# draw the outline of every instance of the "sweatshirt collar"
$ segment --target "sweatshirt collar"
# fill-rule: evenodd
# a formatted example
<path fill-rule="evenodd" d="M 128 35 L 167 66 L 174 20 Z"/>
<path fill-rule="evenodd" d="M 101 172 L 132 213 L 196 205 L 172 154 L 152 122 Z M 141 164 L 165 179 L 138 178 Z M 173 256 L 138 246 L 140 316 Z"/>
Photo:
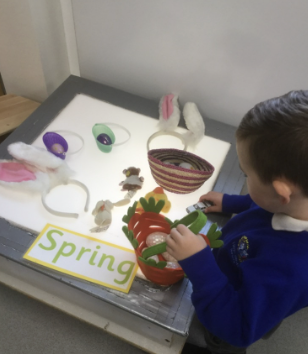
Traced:
<path fill-rule="evenodd" d="M 272 226 L 274 230 L 282 230 L 296 232 L 308 231 L 308 221 L 295 219 L 285 214 L 279 213 L 277 213 L 273 215 L 272 220 Z"/>

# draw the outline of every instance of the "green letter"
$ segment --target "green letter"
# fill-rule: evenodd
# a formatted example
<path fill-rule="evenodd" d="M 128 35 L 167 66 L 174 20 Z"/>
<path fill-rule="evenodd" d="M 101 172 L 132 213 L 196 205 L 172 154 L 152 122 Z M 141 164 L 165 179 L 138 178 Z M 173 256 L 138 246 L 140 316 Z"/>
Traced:
<path fill-rule="evenodd" d="M 95 265 L 94 260 L 97 254 L 97 251 L 94 251 L 93 254 L 90 259 L 89 262 L 90 265 Z M 96 246 L 96 249 L 100 249 L 100 246 Z"/>
<path fill-rule="evenodd" d="M 61 231 L 57 230 L 51 230 L 47 232 L 47 237 L 51 244 L 49 247 L 45 246 L 41 243 L 39 243 L 39 247 L 45 250 L 53 250 L 56 246 L 56 241 L 53 239 L 52 234 L 52 233 L 56 233 L 60 235 L 61 236 L 63 236 L 63 233 Z"/>
<path fill-rule="evenodd" d="M 124 261 L 120 263 L 117 270 L 118 270 L 119 274 L 122 274 L 127 276 L 121 281 L 114 279 L 114 281 L 118 284 L 125 284 L 131 275 L 133 269 L 135 265 L 135 263 L 131 261 Z M 125 272 L 122 268 L 126 264 L 130 266 L 128 268 Z"/>
<path fill-rule="evenodd" d="M 63 242 L 63 243 L 56 255 L 52 261 L 54 263 L 56 263 L 59 257 L 62 255 L 66 257 L 68 257 L 73 254 L 76 249 L 76 247 L 73 243 Z M 70 251 L 69 251 L 66 253 L 63 252 L 64 250 L 67 246 L 71 247 Z"/>
<path fill-rule="evenodd" d="M 91 252 L 91 249 L 87 249 L 84 247 L 83 246 L 79 253 L 76 259 L 76 260 L 80 260 L 82 255 L 86 252 Z"/>
<path fill-rule="evenodd" d="M 115 258 L 112 256 L 108 256 L 105 254 L 103 254 L 98 264 L 98 267 L 101 267 L 102 265 L 105 260 L 105 259 L 109 258 L 110 259 L 107 269 L 110 271 L 114 271 L 113 267 L 112 269 L 113 262 L 114 264 Z"/>

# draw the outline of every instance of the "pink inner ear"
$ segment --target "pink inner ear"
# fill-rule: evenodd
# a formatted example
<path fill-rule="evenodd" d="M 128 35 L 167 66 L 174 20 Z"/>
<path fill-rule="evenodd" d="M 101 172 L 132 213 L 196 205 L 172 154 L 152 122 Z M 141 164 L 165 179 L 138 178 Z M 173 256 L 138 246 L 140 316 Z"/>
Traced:
<path fill-rule="evenodd" d="M 7 182 L 20 182 L 32 180 L 36 180 L 36 178 L 35 174 L 27 169 L 23 164 L 16 162 L 1 162 L 0 165 L 0 180 Z"/>
<path fill-rule="evenodd" d="M 174 97 L 174 95 L 172 94 L 171 94 L 164 96 L 164 98 L 162 104 L 162 109 L 163 119 L 167 120 L 172 115 L 173 111 L 173 105 L 172 101 Z"/>

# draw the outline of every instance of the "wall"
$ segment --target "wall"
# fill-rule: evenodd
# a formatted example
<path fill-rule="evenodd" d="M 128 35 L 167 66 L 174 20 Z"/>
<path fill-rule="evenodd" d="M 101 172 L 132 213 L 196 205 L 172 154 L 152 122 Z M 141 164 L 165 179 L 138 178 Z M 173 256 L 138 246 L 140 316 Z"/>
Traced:
<path fill-rule="evenodd" d="M 11 93 L 42 102 L 72 73 L 69 63 L 67 47 L 60 0 L 1 0 L 0 9 L 0 69 L 7 93 Z"/>
<path fill-rule="evenodd" d="M 42 102 L 71 74 L 79 75 L 79 64 L 81 76 L 99 82 L 156 100 L 166 93 L 175 92 L 179 94 L 181 105 L 188 101 L 196 102 L 203 115 L 236 126 L 245 112 L 259 101 L 282 94 L 293 89 L 306 89 L 308 47 L 304 44 L 307 33 L 308 2 L 304 0 L 285 1 L 277 0 L 214 0 L 146 0 L 113 1 L 109 0 L 0 0 L 0 70 L 8 93 L 13 93 Z M 77 37 L 78 57 L 75 40 L 75 28 Z"/>
<path fill-rule="evenodd" d="M 222 121 L 236 126 L 245 112 L 259 101 L 288 92 L 293 89 L 307 89 L 308 66 L 307 62 L 308 48 L 305 44 L 307 29 L 308 2 L 304 0 L 285 1 L 277 0 L 214 0 L 155 0 L 135 0 L 125 1 L 103 0 L 72 0 L 81 76 L 99 82 L 156 100 L 170 91 L 179 93 L 181 103 L 192 101 L 197 103 L 202 114 L 216 120 Z"/>
<path fill-rule="evenodd" d="M 42 66 L 40 61 L 39 50 L 31 21 L 30 22 L 31 14 L 30 9 L 27 1 L 13 0 L 3 0 L 0 6 L 0 68 L 7 94 L 12 93 L 19 95 L 26 93 L 25 97 L 33 99 L 42 102 L 47 96 L 47 90 L 45 85 Z"/>

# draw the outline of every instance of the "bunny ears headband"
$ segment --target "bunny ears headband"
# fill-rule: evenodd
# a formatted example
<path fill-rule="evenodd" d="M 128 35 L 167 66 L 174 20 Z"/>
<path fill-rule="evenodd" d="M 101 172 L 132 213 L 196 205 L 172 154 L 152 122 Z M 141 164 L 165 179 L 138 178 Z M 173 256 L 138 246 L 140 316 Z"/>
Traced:
<path fill-rule="evenodd" d="M 184 134 L 180 134 L 174 131 L 179 123 L 181 114 L 178 101 L 178 96 L 174 94 L 169 94 L 162 97 L 159 104 L 159 126 L 160 130 L 149 137 L 147 144 L 148 151 L 150 148 L 149 146 L 151 141 L 156 137 L 162 135 L 171 135 L 177 137 L 182 141 L 184 146 L 184 150 L 187 150 L 188 145 L 195 146 L 197 145 L 204 135 L 205 131 L 205 125 L 202 117 L 195 103 L 187 102 L 184 106 L 183 111 L 183 115 L 185 122 L 186 126 L 189 130 Z"/>
<path fill-rule="evenodd" d="M 47 206 L 45 199 L 50 190 L 58 185 L 70 183 L 77 185 L 85 191 L 87 196 L 85 210 L 88 211 L 89 197 L 89 192 L 87 187 L 82 183 L 71 178 L 73 171 L 67 165 L 65 161 L 55 156 L 51 153 L 43 149 L 26 144 L 22 142 L 16 142 L 8 146 L 8 151 L 16 160 L 0 160 L 0 184 L 4 186 L 25 191 L 32 191 L 40 192 L 42 203 L 46 210 L 55 215 L 60 216 L 77 218 L 79 214 L 62 212 L 54 210 Z"/>

